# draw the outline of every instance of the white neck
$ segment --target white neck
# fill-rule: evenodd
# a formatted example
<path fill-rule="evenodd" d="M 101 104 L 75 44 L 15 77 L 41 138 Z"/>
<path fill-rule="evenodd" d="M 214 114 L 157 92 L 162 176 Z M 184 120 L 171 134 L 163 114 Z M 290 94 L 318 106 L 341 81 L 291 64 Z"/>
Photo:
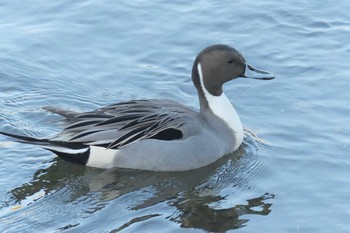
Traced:
<path fill-rule="evenodd" d="M 208 105 L 210 109 L 216 116 L 220 118 L 234 131 L 238 145 L 240 145 L 243 140 L 243 128 L 239 117 L 236 111 L 233 106 L 224 93 L 223 93 L 219 96 L 215 96 L 208 92 L 204 85 L 203 76 L 201 65 L 202 64 L 198 63 L 197 67 L 199 75 L 201 87 L 203 91 L 205 97 L 208 103 Z"/>

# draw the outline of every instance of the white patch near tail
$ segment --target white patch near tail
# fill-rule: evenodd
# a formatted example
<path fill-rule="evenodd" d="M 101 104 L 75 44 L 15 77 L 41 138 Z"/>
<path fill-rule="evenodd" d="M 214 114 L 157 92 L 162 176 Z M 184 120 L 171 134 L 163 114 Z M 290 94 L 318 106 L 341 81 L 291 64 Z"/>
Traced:
<path fill-rule="evenodd" d="M 200 83 L 205 97 L 208 103 L 209 107 L 214 114 L 220 118 L 234 131 L 236 138 L 236 144 L 234 149 L 237 149 L 242 142 L 243 140 L 244 134 L 242 125 L 239 117 L 236 111 L 233 106 L 224 93 L 223 93 L 219 96 L 215 96 L 209 93 L 205 87 L 204 83 L 202 70 L 201 65 L 202 64 L 198 63 L 197 67 L 200 79 Z"/>
<path fill-rule="evenodd" d="M 110 168 L 114 167 L 114 161 L 117 155 L 117 151 L 119 150 L 111 149 L 107 149 L 103 147 L 95 146 L 90 146 L 90 153 L 89 158 L 86 165 L 91 167 L 106 168 Z"/>

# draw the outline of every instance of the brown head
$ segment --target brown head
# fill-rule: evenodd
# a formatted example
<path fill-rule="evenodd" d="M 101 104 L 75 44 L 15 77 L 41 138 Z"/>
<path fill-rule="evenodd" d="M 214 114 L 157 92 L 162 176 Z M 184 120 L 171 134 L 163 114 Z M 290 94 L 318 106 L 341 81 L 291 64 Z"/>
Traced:
<path fill-rule="evenodd" d="M 273 73 L 257 69 L 247 63 L 245 59 L 241 53 L 232 47 L 225 45 L 219 44 L 210 46 L 201 51 L 195 59 L 192 71 L 192 76 L 193 82 L 199 92 L 203 95 L 202 85 L 212 96 L 220 96 L 223 92 L 222 87 L 224 83 L 239 77 L 248 78 L 252 78 L 266 80 L 275 78 Z"/>

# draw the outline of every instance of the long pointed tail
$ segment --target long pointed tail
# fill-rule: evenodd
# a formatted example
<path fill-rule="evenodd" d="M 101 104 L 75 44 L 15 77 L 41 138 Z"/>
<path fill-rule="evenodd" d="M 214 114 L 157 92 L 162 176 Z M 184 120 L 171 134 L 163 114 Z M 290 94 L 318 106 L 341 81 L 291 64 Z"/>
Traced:
<path fill-rule="evenodd" d="M 54 153 L 63 159 L 67 161 L 76 163 L 86 165 L 89 157 L 90 151 L 89 146 L 81 143 L 73 142 L 68 142 L 56 141 L 48 139 L 39 139 L 27 136 L 19 135 L 0 131 L 0 134 L 13 138 L 17 142 L 35 145 L 39 146 Z"/>

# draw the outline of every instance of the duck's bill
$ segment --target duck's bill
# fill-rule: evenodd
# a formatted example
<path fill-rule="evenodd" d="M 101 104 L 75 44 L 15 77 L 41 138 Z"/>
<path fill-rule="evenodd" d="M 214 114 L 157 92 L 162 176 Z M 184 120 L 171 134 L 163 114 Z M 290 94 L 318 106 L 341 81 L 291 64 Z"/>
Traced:
<path fill-rule="evenodd" d="M 245 78 L 250 78 L 264 80 L 270 80 L 275 78 L 275 75 L 273 73 L 266 71 L 258 69 L 248 64 L 246 64 L 245 72 L 244 73 L 242 77 Z"/>

